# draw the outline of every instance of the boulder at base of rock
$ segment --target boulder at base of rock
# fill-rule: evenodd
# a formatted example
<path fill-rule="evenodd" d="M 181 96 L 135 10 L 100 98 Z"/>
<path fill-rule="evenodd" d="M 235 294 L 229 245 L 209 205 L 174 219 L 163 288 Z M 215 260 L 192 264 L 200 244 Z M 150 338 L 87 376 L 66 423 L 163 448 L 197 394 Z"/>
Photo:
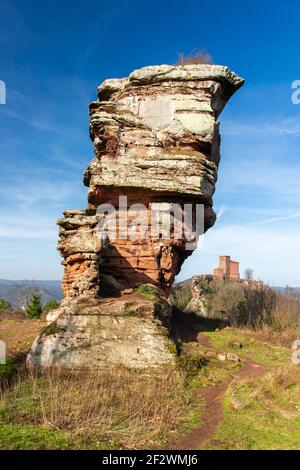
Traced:
<path fill-rule="evenodd" d="M 86 299 L 64 301 L 61 307 L 47 315 L 50 321 L 35 340 L 27 357 L 27 364 L 32 367 L 59 366 L 70 368 L 118 366 L 133 368 L 159 367 L 168 364 L 175 364 L 176 347 L 169 335 L 169 324 L 171 309 L 170 304 L 158 296 L 157 300 L 147 300 L 138 294 L 125 295 L 120 298 Z"/>

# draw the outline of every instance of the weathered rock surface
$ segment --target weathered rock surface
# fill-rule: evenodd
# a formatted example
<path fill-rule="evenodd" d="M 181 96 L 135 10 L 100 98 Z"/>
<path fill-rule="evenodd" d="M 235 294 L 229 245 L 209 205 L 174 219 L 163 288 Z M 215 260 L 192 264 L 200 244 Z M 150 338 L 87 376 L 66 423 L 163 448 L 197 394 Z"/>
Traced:
<path fill-rule="evenodd" d="M 208 275 L 199 275 L 192 277 L 191 285 L 191 289 L 192 297 L 185 309 L 185 312 L 193 313 L 199 315 L 203 317 L 208 317 L 208 300 L 207 293 L 208 295 L 209 284 L 213 279 L 213 277 Z"/>
<path fill-rule="evenodd" d="M 176 66 L 162 65 L 142 68 L 131 73 L 128 78 L 105 80 L 98 90 L 98 100 L 90 104 L 90 135 L 94 145 L 94 158 L 84 172 L 84 182 L 89 188 L 87 210 L 64 211 L 64 218 L 58 220 L 60 240 L 58 247 L 62 256 L 65 269 L 62 283 L 65 297 L 61 307 L 49 316 L 51 324 L 36 340 L 28 357 L 28 365 L 62 365 L 69 366 L 119 364 L 135 367 L 145 367 L 173 362 L 174 356 L 174 343 L 171 355 L 169 339 L 160 334 L 165 325 L 159 312 L 167 307 L 161 296 L 167 296 L 184 260 L 191 254 L 195 246 L 188 245 L 189 233 L 184 232 L 181 237 L 175 237 L 177 221 L 186 215 L 188 205 L 193 208 L 191 223 L 192 231 L 196 223 L 196 204 L 203 207 L 203 229 L 206 230 L 214 224 L 215 218 L 212 202 L 220 156 L 220 139 L 218 117 L 229 98 L 243 84 L 243 80 L 224 66 L 210 65 L 192 65 Z M 128 314 L 123 297 L 108 301 L 105 296 L 117 296 L 125 289 L 131 289 L 148 282 L 159 289 L 158 300 L 143 306 L 142 310 L 135 308 L 135 314 Z M 116 217 L 116 233 L 114 238 L 106 234 L 107 224 L 112 222 L 109 215 L 98 210 L 104 204 L 113 206 Z M 166 216 L 177 208 L 181 209 L 170 219 L 169 232 L 164 233 Z M 159 208 L 160 218 L 153 232 L 153 210 Z M 196 243 L 199 232 L 193 237 Z"/>
<path fill-rule="evenodd" d="M 94 212 L 77 210 L 71 211 L 64 211 L 64 218 L 58 220 L 60 240 L 58 246 L 59 251 L 64 258 L 63 264 L 65 268 L 62 286 L 65 295 L 71 297 L 75 297 L 83 295 L 97 295 L 100 290 L 100 253 L 102 246 L 102 242 L 97 233 L 97 227 L 100 221 L 100 217 L 94 214 Z"/>
<path fill-rule="evenodd" d="M 169 322 L 171 310 L 170 304 L 159 297 L 156 301 L 146 300 L 141 296 L 133 294 L 119 298 L 91 299 L 83 298 L 65 301 L 61 307 L 48 315 L 49 323 L 35 340 L 27 359 L 28 364 L 35 367 L 58 366 L 71 368 L 123 366 L 133 368 L 159 367 L 168 364 L 175 364 L 175 358 L 176 348 L 169 336 Z"/>
<path fill-rule="evenodd" d="M 215 216 L 212 207 L 212 196 L 214 192 L 220 153 L 220 141 L 218 117 L 230 96 L 242 85 L 243 80 L 225 67 L 213 65 L 196 65 L 176 66 L 163 65 L 147 67 L 134 71 L 128 78 L 107 80 L 98 88 L 98 100 L 90 104 L 90 134 L 94 144 L 95 157 L 85 171 L 84 182 L 89 188 L 89 208 L 94 210 L 102 203 L 112 203 L 118 211 L 118 196 L 127 195 L 128 204 L 143 203 L 148 209 L 148 220 L 150 219 L 151 205 L 158 202 L 204 204 L 204 225 L 205 231 L 214 224 Z M 185 258 L 193 252 L 185 249 L 185 240 L 154 240 L 149 237 L 138 247 L 128 240 L 115 239 L 108 251 L 103 251 L 103 272 L 116 278 L 121 287 L 135 286 L 142 282 L 151 282 L 168 291 Z"/>

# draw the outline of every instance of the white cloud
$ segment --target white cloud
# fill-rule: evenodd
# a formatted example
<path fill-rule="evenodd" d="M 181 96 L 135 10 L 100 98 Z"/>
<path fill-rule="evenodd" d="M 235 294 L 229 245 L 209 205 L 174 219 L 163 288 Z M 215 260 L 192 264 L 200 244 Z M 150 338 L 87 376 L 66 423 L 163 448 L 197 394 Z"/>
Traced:
<path fill-rule="evenodd" d="M 20 176 L 9 182 L 0 186 L 0 196 L 9 198 L 11 202 L 11 206 L 15 203 L 24 207 L 40 203 L 45 203 L 45 210 L 52 204 L 63 202 L 80 191 L 83 188 L 76 188 L 76 184 L 74 182 L 58 180 L 52 181 L 47 180 L 45 176 L 37 179 L 29 178 L 22 180 Z"/>
<path fill-rule="evenodd" d="M 292 136 L 296 137 L 300 136 L 300 117 L 289 117 L 277 118 L 277 120 L 273 120 L 271 116 L 269 115 L 264 118 L 257 120 L 246 121 L 240 120 L 227 120 L 222 123 L 221 128 L 222 135 L 227 136 L 243 136 L 247 138 L 254 137 L 255 139 L 263 137 L 273 137 L 285 137 L 283 136 L 292 137 Z"/>
<path fill-rule="evenodd" d="M 222 168 L 220 177 L 222 185 L 221 186 L 222 192 L 224 190 L 237 193 L 237 198 L 242 187 L 249 192 L 249 198 L 254 199 L 255 204 L 256 194 L 249 191 L 256 189 L 263 190 L 265 196 L 271 195 L 282 198 L 282 205 L 285 201 L 284 198 L 289 197 L 292 201 L 298 205 L 298 200 L 300 196 L 300 186 L 299 182 L 300 178 L 300 165 L 291 163 L 287 165 L 284 163 L 270 161 L 267 157 L 260 159 L 254 159 L 240 160 L 234 159 L 229 162 L 225 162 Z"/>
<path fill-rule="evenodd" d="M 58 236 L 57 233 L 57 228 L 55 222 L 55 217 L 48 216 L 42 213 L 26 212 L 22 214 L 20 211 L 12 211 L 12 213 L 1 215 L 0 222 L 0 238 L 9 240 L 14 239 L 19 239 L 21 244 L 23 239 L 33 239 L 56 240 Z M 32 241 L 33 245 L 34 241 Z M 33 247 L 32 251 L 34 251 Z"/>
<path fill-rule="evenodd" d="M 266 219 L 263 220 L 255 223 L 255 225 L 263 225 L 272 223 L 276 222 L 280 222 L 295 219 L 300 218 L 300 212 L 295 212 L 295 213 L 288 215 L 279 216 Z"/>

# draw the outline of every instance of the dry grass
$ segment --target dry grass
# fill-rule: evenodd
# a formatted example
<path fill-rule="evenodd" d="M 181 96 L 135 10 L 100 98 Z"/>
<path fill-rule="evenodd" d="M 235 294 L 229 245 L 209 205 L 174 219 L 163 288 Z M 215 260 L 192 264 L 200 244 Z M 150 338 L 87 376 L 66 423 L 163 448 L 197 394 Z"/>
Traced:
<path fill-rule="evenodd" d="M 24 312 L 23 312 L 20 310 L 7 310 L 3 312 L 1 312 L 0 316 L 0 320 L 23 320 L 27 318 L 24 316 Z"/>
<path fill-rule="evenodd" d="M 300 330 L 300 296 L 298 295 L 281 294 L 277 296 L 276 306 L 273 313 L 274 322 L 279 330 L 284 330 L 292 327 L 293 328 L 298 327 Z"/>
<path fill-rule="evenodd" d="M 278 367 L 270 372 L 266 380 L 261 383 L 261 390 L 268 389 L 273 389 L 280 393 L 280 392 L 284 393 L 287 390 L 294 386 L 299 384 L 300 380 L 300 371 L 297 367 L 292 364 L 285 364 L 284 366 Z"/>
<path fill-rule="evenodd" d="M 276 301 L 271 314 L 271 320 L 270 324 L 261 324 L 260 328 L 255 331 L 255 335 L 257 339 L 286 347 L 287 348 L 291 348 L 293 341 L 300 339 L 300 296 L 282 294 L 278 294 L 276 297 Z M 253 334 L 253 330 L 248 330 L 249 335 Z M 244 332 L 247 332 L 244 328 Z"/>
<path fill-rule="evenodd" d="M 8 317 L 10 318 L 6 319 L 1 316 L 0 323 L 0 339 L 6 343 L 7 354 L 13 356 L 23 353 L 25 354 L 29 349 L 34 339 L 40 331 L 43 326 L 45 326 L 45 321 L 38 319 L 25 319 L 23 315 L 23 319 Z"/>
<path fill-rule="evenodd" d="M 263 405 L 265 409 L 273 413 L 277 413 L 281 416 L 287 419 L 291 419 L 299 416 L 299 397 L 300 370 L 294 365 L 290 363 L 271 370 L 259 380 L 246 380 L 244 385 L 241 386 L 240 390 L 241 396 L 245 401 L 246 406 L 251 408 L 257 402 Z M 248 399 L 247 396 L 247 388 L 248 390 Z"/>
<path fill-rule="evenodd" d="M 162 441 L 182 424 L 189 409 L 189 402 L 184 386 L 184 378 L 179 373 L 150 371 L 146 373 L 137 372 L 121 368 L 105 371 L 76 371 L 47 370 L 40 374 L 29 373 L 26 379 L 21 379 L 14 389 L 2 397 L 2 405 L 9 422 L 16 424 L 42 426 L 70 432 L 73 436 L 89 440 L 97 439 L 115 441 L 125 448 L 138 448 Z"/>
<path fill-rule="evenodd" d="M 291 348 L 293 341 L 300 339 L 300 327 L 297 326 L 293 327 L 287 327 L 283 329 L 279 329 L 276 325 L 269 326 L 264 324 L 261 328 L 254 331 L 250 329 L 242 328 L 243 335 L 250 337 L 249 338 L 253 337 L 260 341 L 262 341 L 271 344 L 282 346 L 289 349 Z"/>
<path fill-rule="evenodd" d="M 202 49 L 195 49 L 188 55 L 183 54 L 185 53 L 179 53 L 178 55 L 179 57 L 177 62 L 176 65 L 182 65 L 203 64 L 212 64 L 213 60 L 211 55 L 206 51 Z"/>

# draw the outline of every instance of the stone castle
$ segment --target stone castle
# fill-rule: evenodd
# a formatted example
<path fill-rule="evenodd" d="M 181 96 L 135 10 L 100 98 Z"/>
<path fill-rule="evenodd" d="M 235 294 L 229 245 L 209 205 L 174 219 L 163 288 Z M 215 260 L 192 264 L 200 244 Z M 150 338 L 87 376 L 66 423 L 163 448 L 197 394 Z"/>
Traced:
<path fill-rule="evenodd" d="M 240 262 L 231 260 L 230 256 L 220 256 L 219 259 L 219 266 L 213 270 L 213 278 L 215 279 L 236 280 L 240 279 L 239 270 L 239 263 Z"/>
<path fill-rule="evenodd" d="M 192 247 L 187 248 L 187 237 L 185 233 L 179 239 L 174 237 L 175 216 L 172 220 L 169 235 L 164 238 L 149 231 L 147 237 L 128 237 L 128 232 L 124 235 L 124 225 L 139 232 L 148 229 L 154 208 L 159 206 L 163 212 L 179 206 L 184 213 L 186 207 L 203 206 L 203 230 L 208 230 L 215 222 L 212 197 L 214 192 L 220 155 L 220 138 L 218 117 L 229 99 L 243 85 L 243 80 L 224 66 L 202 64 L 173 66 L 167 65 L 145 67 L 134 71 L 126 78 L 105 80 L 98 89 L 98 100 L 90 104 L 90 135 L 94 145 L 94 156 L 84 173 L 84 183 L 88 188 L 88 207 L 84 210 L 65 210 L 63 218 L 58 220 L 60 241 L 58 247 L 63 259 L 64 271 L 63 282 L 64 298 L 59 308 L 48 315 L 48 325 L 35 340 L 27 359 L 29 366 L 64 366 L 69 367 L 121 365 L 140 368 L 174 362 L 175 350 L 168 330 L 171 308 L 167 298 L 174 279 L 184 261 L 193 251 Z M 116 237 L 110 238 L 99 234 L 99 226 L 106 228 L 111 221 L 109 211 L 113 206 L 116 218 Z M 219 275 L 237 275 L 238 269 L 226 256 L 218 269 Z M 107 207 L 107 213 L 99 211 L 99 207 Z"/>

